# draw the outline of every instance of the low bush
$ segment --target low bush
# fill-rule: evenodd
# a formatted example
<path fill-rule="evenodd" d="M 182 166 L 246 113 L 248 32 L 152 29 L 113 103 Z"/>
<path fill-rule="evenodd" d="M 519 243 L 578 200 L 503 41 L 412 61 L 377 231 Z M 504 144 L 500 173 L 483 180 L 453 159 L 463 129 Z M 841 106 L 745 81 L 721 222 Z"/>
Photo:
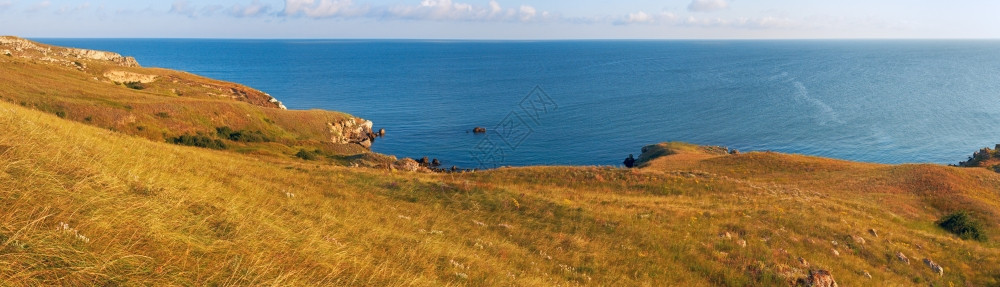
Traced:
<path fill-rule="evenodd" d="M 167 140 L 175 144 L 183 145 L 200 147 L 220 150 L 228 147 L 220 140 L 201 135 L 181 135 L 181 136 L 173 138 Z"/>
<path fill-rule="evenodd" d="M 318 150 L 314 151 L 308 151 L 304 149 L 300 149 L 295 155 L 297 157 L 306 160 L 317 160 L 320 154 L 322 152 Z"/>
<path fill-rule="evenodd" d="M 266 136 L 260 131 L 255 131 L 241 130 L 235 131 L 227 126 L 222 127 L 217 127 L 216 130 L 219 137 L 233 141 L 242 142 L 268 142 L 273 141 Z"/>
<path fill-rule="evenodd" d="M 984 241 L 986 239 L 985 235 L 982 231 L 982 225 L 977 221 L 966 211 L 958 211 L 950 214 L 940 219 L 937 224 L 946 230 L 957 235 L 963 239 L 972 239 L 980 241 Z"/>
<path fill-rule="evenodd" d="M 123 83 L 126 87 L 137 90 L 141 90 L 145 88 L 143 84 L 141 82 L 133 81 L 131 82 L 127 82 Z"/>

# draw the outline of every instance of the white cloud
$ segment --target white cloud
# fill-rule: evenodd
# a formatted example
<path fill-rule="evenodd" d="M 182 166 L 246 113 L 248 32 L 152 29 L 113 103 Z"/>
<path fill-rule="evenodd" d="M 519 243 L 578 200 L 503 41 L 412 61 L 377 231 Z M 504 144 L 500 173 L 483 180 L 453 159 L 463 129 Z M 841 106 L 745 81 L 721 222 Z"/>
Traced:
<path fill-rule="evenodd" d="M 708 27 L 738 28 L 745 29 L 790 29 L 803 27 L 799 22 L 788 18 L 774 17 L 770 16 L 753 18 L 747 17 L 742 17 L 730 19 L 715 17 L 708 17 L 702 18 L 690 16 L 677 24 L 685 26 Z"/>
<path fill-rule="evenodd" d="M 171 6 L 169 13 L 171 13 L 188 16 L 189 17 L 195 17 L 196 12 L 196 8 L 189 3 L 188 1 L 184 0 L 176 0 Z"/>
<path fill-rule="evenodd" d="M 640 10 L 639 12 L 631 13 L 620 19 L 614 21 L 613 24 L 618 25 L 647 24 L 656 24 L 675 23 L 677 18 L 675 14 L 667 12 L 663 12 L 658 14 L 650 14 Z"/>
<path fill-rule="evenodd" d="M 653 17 L 646 13 L 642 11 L 640 11 L 636 13 L 630 13 L 623 22 L 630 24 L 635 23 L 649 23 L 653 22 Z"/>
<path fill-rule="evenodd" d="M 520 20 L 524 22 L 530 21 L 531 20 L 535 18 L 537 14 L 537 10 L 533 7 L 531 6 L 523 5 L 519 7 L 520 15 Z"/>
<path fill-rule="evenodd" d="M 261 4 L 258 0 L 254 0 L 251 4 L 245 6 L 238 4 L 234 4 L 229 10 L 229 14 L 236 17 L 252 17 L 266 15 L 272 12 L 272 6 L 265 4 Z"/>
<path fill-rule="evenodd" d="M 449 0 L 423 0 L 418 4 L 402 4 L 383 6 L 355 5 L 352 0 L 285 0 L 285 10 L 280 14 L 286 16 L 302 16 L 310 18 L 372 18 L 386 20 L 416 20 L 439 21 L 481 21 L 508 22 L 519 21 L 526 22 L 543 20 L 552 18 L 551 14 L 545 11 L 539 11 L 534 6 L 524 5 L 517 8 L 504 8 L 495 0 L 490 1 L 484 6 Z"/>
<path fill-rule="evenodd" d="M 692 0 L 687 9 L 692 12 L 713 12 L 728 9 L 729 3 L 725 0 Z"/>
<path fill-rule="evenodd" d="M 495 0 L 489 2 L 487 6 L 480 6 L 448 0 L 424 0 L 418 5 L 397 5 L 386 8 L 384 12 L 378 17 L 392 19 L 428 20 L 441 21 L 522 21 L 526 22 L 538 19 L 539 13 L 533 6 L 523 5 L 516 9 L 505 9 Z"/>
<path fill-rule="evenodd" d="M 0 11 L 6 10 L 12 6 L 13 5 L 11 1 L 10 0 L 6 0 L 4 1 L 0 1 Z"/>
<path fill-rule="evenodd" d="M 285 0 L 285 8 L 282 14 L 286 16 L 305 16 L 311 18 L 351 17 L 360 16 L 366 14 L 369 10 L 368 6 L 355 6 L 352 0 Z"/>
<path fill-rule="evenodd" d="M 255 0 L 250 3 L 245 5 L 237 3 L 227 8 L 221 5 L 212 5 L 198 6 L 186 0 L 176 0 L 171 6 L 169 13 L 195 18 L 202 17 L 211 17 L 219 13 L 239 18 L 244 17 L 253 17 L 274 14 L 274 10 L 269 4 L 262 4 L 259 0 Z"/>
<path fill-rule="evenodd" d="M 491 13 L 497 13 L 502 11 L 502 9 L 498 2 L 494 1 L 496 0 L 491 0 L 489 3 Z"/>

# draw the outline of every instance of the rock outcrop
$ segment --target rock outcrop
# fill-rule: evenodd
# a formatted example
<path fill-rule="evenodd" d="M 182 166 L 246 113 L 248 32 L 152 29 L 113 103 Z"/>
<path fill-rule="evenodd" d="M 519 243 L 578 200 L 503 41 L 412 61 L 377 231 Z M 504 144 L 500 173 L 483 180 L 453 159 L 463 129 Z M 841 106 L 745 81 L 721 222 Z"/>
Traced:
<path fill-rule="evenodd" d="M 41 45 L 32 41 L 11 36 L 0 36 L 0 46 L 4 46 L 5 54 L 12 56 L 35 59 L 52 62 L 59 62 L 68 65 L 78 66 L 72 62 L 76 59 L 85 59 L 109 62 L 122 67 L 139 67 L 138 62 L 132 57 L 126 57 L 117 53 L 84 49 L 54 47 L 45 45 Z"/>
<path fill-rule="evenodd" d="M 370 148 L 376 137 L 376 134 L 372 131 L 373 123 L 370 121 L 357 118 L 352 118 L 336 123 L 328 123 L 328 128 L 331 135 L 330 140 L 331 142 L 341 144 L 358 144 L 366 148 Z"/>
<path fill-rule="evenodd" d="M 150 83 L 156 80 L 157 76 L 124 71 L 115 70 L 111 70 L 103 74 L 105 77 L 114 82 L 121 83 L 135 82 L 144 83 Z"/>
<path fill-rule="evenodd" d="M 123 56 L 117 53 L 84 49 L 69 48 L 64 51 L 61 54 L 66 57 L 70 57 L 83 58 L 111 62 L 124 67 L 140 67 L 139 63 L 132 57 Z"/>
<path fill-rule="evenodd" d="M 416 161 L 410 158 L 403 158 L 393 163 L 393 168 L 400 170 L 407 171 L 411 172 L 420 170 L 421 168 L 420 164 Z"/>

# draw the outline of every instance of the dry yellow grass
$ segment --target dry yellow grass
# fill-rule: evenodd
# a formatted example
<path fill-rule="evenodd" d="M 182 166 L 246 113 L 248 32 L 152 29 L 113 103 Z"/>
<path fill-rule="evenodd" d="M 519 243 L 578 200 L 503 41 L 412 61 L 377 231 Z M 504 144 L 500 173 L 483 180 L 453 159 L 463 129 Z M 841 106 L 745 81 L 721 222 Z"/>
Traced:
<path fill-rule="evenodd" d="M 1000 284 L 1000 218 L 1000 175 L 985 169 L 968 169 L 931 165 L 882 165 L 764 152 L 728 155 L 716 149 L 666 142 L 640 158 L 645 167 L 631 170 L 603 167 L 539 167 L 507 168 L 471 173 L 431 174 L 338 166 L 328 162 L 303 161 L 279 154 L 292 146 L 256 146 L 260 152 L 240 153 L 165 144 L 151 136 L 83 120 L 76 113 L 102 111 L 111 119 L 130 115 L 173 131 L 183 126 L 206 128 L 229 123 L 230 117 L 213 118 L 199 126 L 198 116 L 247 112 L 270 121 L 246 122 L 247 126 L 274 127 L 292 137 L 314 137 L 311 127 L 295 123 L 339 114 L 321 111 L 279 111 L 227 100 L 150 95 L 107 83 L 80 83 L 73 71 L 6 59 L 0 79 L 0 157 L 0 286 L 70 285 L 264 285 L 287 286 L 344 285 L 394 286 L 401 285 L 531 285 L 761 286 L 792 284 L 810 269 L 828 269 L 842 286 L 904 286 L 921 285 L 994 286 Z M 938 227 L 934 221 L 956 210 L 969 210 L 986 225 L 987 241 L 964 241 Z M 184 112 L 183 117 L 155 118 L 160 107 Z M 940 277 L 920 261 L 927 257 L 945 268 Z M 44 103 L 66 108 L 64 118 L 54 115 Z M 909 265 L 896 258 L 898 251 L 911 258 Z"/>
<path fill-rule="evenodd" d="M 986 170 L 924 165 L 876 165 L 771 153 L 715 155 L 674 168 L 654 168 L 697 149 L 653 159 L 654 167 L 633 170 L 593 167 L 528 167 L 459 174 L 424 174 L 360 168 L 355 169 L 270 157 L 258 157 L 154 142 L 76 123 L 7 103 L 0 103 L 0 224 L 0 277 L 8 284 L 290 285 L 341 284 L 376 285 L 545 285 L 568 284 L 621 285 L 764 285 L 792 283 L 808 269 L 798 262 L 801 256 L 814 268 L 830 269 L 841 285 L 998 284 L 1000 253 L 995 242 L 964 241 L 934 226 L 935 219 L 955 208 L 965 208 L 986 216 L 994 238 L 1000 176 Z M 941 278 L 919 261 L 926 256 L 946 268 Z M 901 251 L 913 261 L 908 265 L 894 258 Z M 854 242 L 851 235 L 865 238 L 865 243 Z"/>

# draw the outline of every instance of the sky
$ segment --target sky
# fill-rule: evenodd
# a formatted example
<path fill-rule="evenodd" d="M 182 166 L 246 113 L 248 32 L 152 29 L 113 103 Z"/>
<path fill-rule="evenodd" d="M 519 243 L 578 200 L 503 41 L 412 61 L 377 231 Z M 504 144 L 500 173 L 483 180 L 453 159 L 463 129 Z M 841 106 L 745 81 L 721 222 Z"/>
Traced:
<path fill-rule="evenodd" d="M 81 38 L 216 38 L 455 39 L 796 39 L 891 38 L 1000 38 L 1000 1 L 990 0 L 690 0 L 584 0 L 566 1 L 544 0 L 162 0 L 0 0 L 0 34 L 34 38 L 60 37 Z"/>

